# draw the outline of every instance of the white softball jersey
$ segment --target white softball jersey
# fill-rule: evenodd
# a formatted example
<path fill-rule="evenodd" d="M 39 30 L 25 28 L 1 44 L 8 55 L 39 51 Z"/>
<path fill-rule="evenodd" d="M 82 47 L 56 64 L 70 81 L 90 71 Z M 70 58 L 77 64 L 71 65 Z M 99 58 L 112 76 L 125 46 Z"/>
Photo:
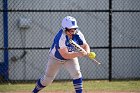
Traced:
<path fill-rule="evenodd" d="M 62 28 L 59 32 L 58 30 L 58 32 L 54 38 L 54 40 L 50 50 L 50 53 L 52 53 L 52 55 L 58 59 L 62 60 L 66 60 L 66 59 L 62 57 L 58 50 L 59 49 L 66 48 L 67 46 L 68 52 L 75 52 L 76 50 L 69 42 L 69 38 L 68 37 L 65 33 L 65 30 L 64 32 Z M 77 33 L 73 35 L 72 40 L 77 43 L 77 44 L 82 45 L 85 43 L 86 43 L 86 41 L 83 34 L 82 34 L 80 30 L 77 29 L 76 32 Z"/>

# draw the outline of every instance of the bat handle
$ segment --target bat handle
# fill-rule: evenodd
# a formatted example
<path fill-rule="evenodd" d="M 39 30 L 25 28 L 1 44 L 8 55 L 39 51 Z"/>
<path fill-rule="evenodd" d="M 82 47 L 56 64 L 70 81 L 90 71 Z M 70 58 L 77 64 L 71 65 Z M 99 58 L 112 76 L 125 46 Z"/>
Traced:
<path fill-rule="evenodd" d="M 92 60 L 97 63 L 98 65 L 102 64 L 99 62 L 95 59 Z"/>

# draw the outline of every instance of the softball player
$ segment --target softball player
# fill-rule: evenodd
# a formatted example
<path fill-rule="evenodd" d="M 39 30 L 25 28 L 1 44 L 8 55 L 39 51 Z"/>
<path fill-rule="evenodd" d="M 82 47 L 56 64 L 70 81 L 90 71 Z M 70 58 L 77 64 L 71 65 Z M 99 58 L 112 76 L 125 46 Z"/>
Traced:
<path fill-rule="evenodd" d="M 82 83 L 82 75 L 81 73 L 79 64 L 78 59 L 77 57 L 81 57 L 86 56 L 89 52 L 90 54 L 90 50 L 89 46 L 86 41 L 83 34 L 78 29 L 77 23 L 76 19 L 70 16 L 66 16 L 62 21 L 62 29 L 57 33 L 55 37 L 51 48 L 49 53 L 49 57 L 45 73 L 43 77 L 38 80 L 35 87 L 32 92 L 33 93 L 37 93 L 43 88 L 51 84 L 62 65 L 67 69 L 71 76 L 73 80 L 73 83 L 76 93 L 82 93 L 83 88 Z M 83 53 L 76 51 L 76 49 L 69 43 L 69 39 L 72 39 L 74 41 L 87 51 L 87 53 Z"/>

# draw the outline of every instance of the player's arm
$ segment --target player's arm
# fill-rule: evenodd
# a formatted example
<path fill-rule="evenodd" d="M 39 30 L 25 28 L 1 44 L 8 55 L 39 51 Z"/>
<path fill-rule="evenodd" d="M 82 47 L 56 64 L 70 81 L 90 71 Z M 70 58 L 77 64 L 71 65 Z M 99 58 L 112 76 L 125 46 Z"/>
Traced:
<path fill-rule="evenodd" d="M 84 43 L 84 44 L 80 46 L 89 54 L 90 52 L 90 48 L 88 44 L 86 43 Z"/>
<path fill-rule="evenodd" d="M 77 34 L 79 35 L 79 40 L 83 42 L 82 45 L 80 45 L 89 55 L 90 52 L 90 48 L 88 44 L 85 39 L 84 35 L 82 34 L 80 30 L 79 29 Z"/>
<path fill-rule="evenodd" d="M 68 52 L 68 49 L 66 48 L 61 48 L 63 49 L 59 49 L 59 51 L 62 57 L 66 59 L 72 59 L 72 58 L 85 56 L 85 55 L 79 52 Z"/>

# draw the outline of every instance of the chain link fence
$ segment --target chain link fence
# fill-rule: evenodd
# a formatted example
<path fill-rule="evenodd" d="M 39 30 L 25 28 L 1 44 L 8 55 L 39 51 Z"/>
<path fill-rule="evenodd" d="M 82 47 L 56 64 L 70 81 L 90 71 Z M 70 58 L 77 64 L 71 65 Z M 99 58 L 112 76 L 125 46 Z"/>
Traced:
<path fill-rule="evenodd" d="M 56 0 L 8 0 L 8 10 L 4 11 L 3 4 L 0 0 L 0 31 L 1 29 L 0 36 L 0 62 L 1 70 L 0 68 L 1 77 L 5 77 L 5 71 L 1 68 L 4 68 L 5 56 L 4 51 L 8 48 L 8 80 L 35 80 L 39 78 L 43 74 L 45 70 L 45 66 L 47 62 L 48 52 L 53 40 L 52 40 L 54 36 L 61 27 L 61 22 L 64 17 L 68 15 L 75 17 L 77 19 L 79 28 L 85 36 L 85 37 L 91 48 L 91 51 L 95 51 L 97 54 L 97 58 L 101 63 L 101 65 L 96 65 L 91 62 L 91 60 L 84 58 L 79 58 L 82 73 L 84 79 L 110 79 L 108 78 L 115 79 L 140 79 L 140 65 L 139 61 L 140 49 L 140 40 L 139 36 L 140 32 L 139 30 L 140 20 L 140 6 L 139 8 L 140 0 L 131 0 L 127 1 L 117 0 L 113 0 L 109 2 L 109 0 L 87 0 L 89 1 L 81 0 L 69 0 L 71 1 Z M 59 72 L 55 79 L 57 80 L 66 79 L 71 79 L 71 78 L 68 72 L 62 68 Z M 4 12 L 9 13 L 8 14 L 8 31 L 6 32 L 3 27 L 4 23 Z M 7 40 L 9 46 L 5 49 L 4 44 Z M 4 33 L 8 33 L 8 38 L 4 38 Z"/>

